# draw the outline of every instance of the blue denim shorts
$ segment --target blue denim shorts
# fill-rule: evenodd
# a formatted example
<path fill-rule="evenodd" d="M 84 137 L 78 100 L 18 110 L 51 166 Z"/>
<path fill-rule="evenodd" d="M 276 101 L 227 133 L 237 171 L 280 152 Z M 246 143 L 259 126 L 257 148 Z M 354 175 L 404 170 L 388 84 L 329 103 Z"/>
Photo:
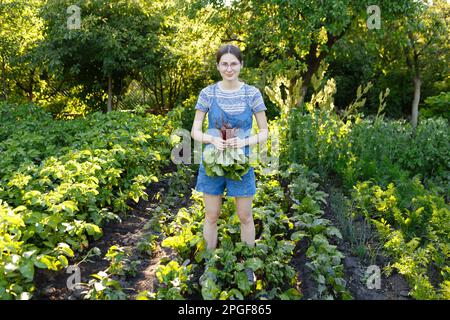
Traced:
<path fill-rule="evenodd" d="M 219 176 L 211 177 L 207 175 L 203 164 L 200 164 L 197 179 L 195 190 L 208 194 L 213 195 L 223 195 L 226 187 L 226 196 L 235 197 L 248 197 L 253 196 L 256 192 L 256 187 L 254 169 L 253 167 L 243 176 L 241 181 L 231 179 Z"/>

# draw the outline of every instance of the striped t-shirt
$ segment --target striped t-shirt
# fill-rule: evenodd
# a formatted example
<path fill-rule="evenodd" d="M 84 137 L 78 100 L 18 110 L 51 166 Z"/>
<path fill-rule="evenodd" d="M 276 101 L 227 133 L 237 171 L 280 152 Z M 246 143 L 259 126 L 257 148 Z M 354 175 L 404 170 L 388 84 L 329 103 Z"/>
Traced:
<path fill-rule="evenodd" d="M 262 97 L 260 90 L 253 86 L 243 83 L 239 89 L 231 90 L 223 90 L 219 83 L 216 87 L 216 100 L 220 108 L 231 115 L 240 113 L 244 111 L 246 106 L 245 93 L 245 85 L 247 88 L 247 100 L 253 112 L 254 113 L 267 110 Z M 216 84 L 212 84 L 201 90 L 195 109 L 200 110 L 204 112 L 208 112 L 213 98 L 213 86 Z"/>

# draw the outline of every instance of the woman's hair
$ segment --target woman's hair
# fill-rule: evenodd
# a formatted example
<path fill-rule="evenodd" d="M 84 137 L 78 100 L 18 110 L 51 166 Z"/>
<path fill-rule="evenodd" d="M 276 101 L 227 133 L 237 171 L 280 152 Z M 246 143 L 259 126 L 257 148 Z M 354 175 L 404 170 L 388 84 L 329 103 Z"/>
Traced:
<path fill-rule="evenodd" d="M 225 44 L 227 45 L 222 45 L 219 49 L 216 54 L 216 59 L 218 64 L 219 63 L 221 58 L 223 55 L 228 53 L 233 54 L 242 64 L 242 54 L 239 48 L 236 46 L 229 44 Z"/>

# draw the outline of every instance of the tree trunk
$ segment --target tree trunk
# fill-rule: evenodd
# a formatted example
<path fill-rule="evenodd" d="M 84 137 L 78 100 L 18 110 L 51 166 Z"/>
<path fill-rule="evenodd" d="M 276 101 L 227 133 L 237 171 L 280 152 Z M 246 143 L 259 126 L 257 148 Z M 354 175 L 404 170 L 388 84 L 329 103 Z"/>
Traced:
<path fill-rule="evenodd" d="M 33 69 L 30 73 L 28 89 L 28 98 L 29 102 L 33 102 L 34 96 L 33 92 L 34 82 L 34 73 L 35 69 Z"/>
<path fill-rule="evenodd" d="M 37 82 L 34 80 L 36 69 L 37 68 L 32 68 L 34 69 L 30 70 L 28 88 L 27 87 L 28 98 L 29 102 L 33 102 L 35 97 L 34 92 L 34 84 Z"/>
<path fill-rule="evenodd" d="M 318 54 L 319 44 L 315 43 L 310 44 L 309 50 L 308 54 L 306 58 L 307 67 L 307 71 L 301 75 L 302 79 L 302 85 L 299 102 L 297 107 L 301 107 L 303 105 L 306 94 L 313 75 L 316 73 L 319 68 L 321 63 L 326 57 L 333 46 L 345 33 L 346 29 L 344 29 L 339 35 L 335 36 L 327 32 L 327 41 L 326 46 L 328 50 L 321 50 L 320 54 Z"/>
<path fill-rule="evenodd" d="M 301 88 L 301 93 L 299 94 L 301 94 L 298 106 L 300 107 L 303 106 L 304 102 L 308 87 L 308 84 L 303 84 Z"/>
<path fill-rule="evenodd" d="M 297 106 L 298 108 L 302 107 L 311 79 L 313 75 L 318 69 L 320 65 L 321 57 L 317 55 L 317 44 L 314 43 L 310 45 L 308 56 L 306 58 L 307 67 L 307 71 L 301 75 L 302 79 L 302 85 L 300 94 L 300 98 Z"/>
<path fill-rule="evenodd" d="M 411 124 L 414 130 L 415 130 L 416 127 L 418 122 L 418 108 L 420 100 L 421 87 L 421 83 L 420 74 L 416 74 L 414 78 L 414 98 L 412 104 L 412 111 Z"/>
<path fill-rule="evenodd" d="M 2 79 L 3 99 L 4 100 L 6 101 L 7 99 L 6 82 L 6 71 L 5 60 L 3 56 L 2 58 Z"/>
<path fill-rule="evenodd" d="M 108 97 L 107 112 L 111 112 L 112 110 L 112 79 L 111 74 L 108 78 Z"/>

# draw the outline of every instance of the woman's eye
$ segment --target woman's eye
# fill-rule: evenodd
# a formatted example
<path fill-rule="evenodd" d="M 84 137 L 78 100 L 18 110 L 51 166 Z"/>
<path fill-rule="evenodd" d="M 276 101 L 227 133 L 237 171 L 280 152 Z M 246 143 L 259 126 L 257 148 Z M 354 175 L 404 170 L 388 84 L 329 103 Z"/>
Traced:
<path fill-rule="evenodd" d="M 235 62 L 230 64 L 226 63 L 220 63 L 220 66 L 224 68 L 228 68 L 229 65 L 232 68 L 238 68 L 236 67 L 240 64 Z"/>

